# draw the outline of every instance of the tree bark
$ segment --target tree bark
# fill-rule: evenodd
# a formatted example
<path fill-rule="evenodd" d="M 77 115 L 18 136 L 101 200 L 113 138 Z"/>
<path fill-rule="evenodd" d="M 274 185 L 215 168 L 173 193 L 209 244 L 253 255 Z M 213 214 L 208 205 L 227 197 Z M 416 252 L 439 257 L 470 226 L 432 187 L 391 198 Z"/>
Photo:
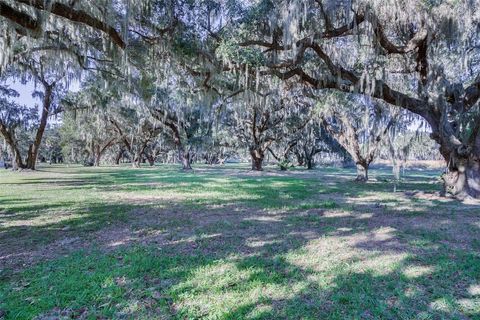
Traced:
<path fill-rule="evenodd" d="M 186 151 L 185 148 L 180 130 L 184 130 L 183 126 L 177 119 L 170 117 L 164 117 L 164 113 L 160 113 L 162 116 L 158 118 L 154 115 L 158 119 L 160 120 L 171 130 L 173 139 L 178 151 L 178 158 L 182 165 L 183 170 L 192 170 L 191 164 L 192 160 L 191 150 Z M 188 136 L 185 140 L 188 141 Z"/>
<path fill-rule="evenodd" d="M 15 166 L 14 170 L 23 169 L 25 168 L 25 164 L 24 163 L 21 155 L 17 145 L 15 144 L 11 146 L 13 156 L 15 161 L 14 161 L 16 168 Z M 13 167 L 13 162 L 12 165 Z"/>
<path fill-rule="evenodd" d="M 153 167 L 155 164 L 155 159 L 152 155 L 148 154 L 146 156 L 147 160 L 149 163 L 149 165 Z"/>
<path fill-rule="evenodd" d="M 463 158 L 456 156 L 449 159 L 450 163 L 448 167 L 448 170 L 442 177 L 444 184 L 442 192 L 445 197 L 448 193 L 449 194 L 459 199 L 474 198 L 480 198 L 480 158 L 471 156 L 467 158 Z"/>
<path fill-rule="evenodd" d="M 473 198 L 480 199 L 480 117 L 475 118 L 476 127 L 474 127 L 468 139 L 461 140 L 457 137 L 455 129 L 459 124 L 455 121 L 449 121 L 447 117 L 442 117 L 438 122 L 431 121 L 432 132 L 431 136 L 436 142 L 440 144 L 440 152 L 446 161 L 447 165 L 447 171 L 442 177 L 444 184 L 442 192 L 444 196 L 450 195 L 461 200 L 468 198 Z"/>
<path fill-rule="evenodd" d="M 367 182 L 369 178 L 368 175 L 369 164 L 365 163 L 357 163 L 356 167 L 357 169 L 357 176 L 355 180 L 357 182 Z"/>
<path fill-rule="evenodd" d="M 309 147 L 305 146 L 303 147 L 303 151 L 304 155 L 303 156 L 305 160 L 305 165 L 307 168 L 307 170 L 311 170 L 315 167 L 315 163 L 314 159 L 315 155 L 320 151 L 317 148 L 313 147 L 307 148 Z"/>
<path fill-rule="evenodd" d="M 186 151 L 184 150 L 183 146 L 179 148 L 179 160 L 181 161 L 183 170 L 192 170 L 191 161 L 191 154 L 190 150 Z"/>
<path fill-rule="evenodd" d="M 313 158 L 314 157 L 309 157 L 306 162 L 306 165 L 308 170 L 312 170 L 315 166 L 315 164 Z"/>
<path fill-rule="evenodd" d="M 305 160 L 303 155 L 299 152 L 295 152 L 295 155 L 297 159 L 297 165 L 300 166 L 304 166 L 305 164 Z"/>
<path fill-rule="evenodd" d="M 115 158 L 115 163 L 116 165 L 120 165 L 120 162 L 123 156 L 124 150 L 122 149 L 120 149 L 117 154 Z"/>
<path fill-rule="evenodd" d="M 255 171 L 262 171 L 263 169 L 263 162 L 265 155 L 263 151 L 259 148 L 257 148 L 251 147 L 250 150 L 252 165 L 252 170 Z"/>
<path fill-rule="evenodd" d="M 141 167 L 141 163 L 142 159 L 141 155 L 139 155 L 133 159 L 132 163 L 132 167 L 135 168 L 139 168 Z"/>
<path fill-rule="evenodd" d="M 93 156 L 93 166 L 95 167 L 99 167 L 100 165 L 101 158 L 102 154 L 100 149 L 100 145 L 98 144 L 92 146 Z M 93 145 L 93 142 L 92 143 Z"/>
<path fill-rule="evenodd" d="M 52 102 L 53 95 L 53 91 L 55 84 L 51 84 L 43 83 L 45 90 L 44 94 L 42 112 L 40 121 L 33 144 L 29 148 L 27 159 L 26 168 L 28 169 L 35 170 L 39 150 L 48 120 L 50 109 Z"/>
<path fill-rule="evenodd" d="M 12 144 L 11 148 L 12 156 L 13 156 L 12 163 L 12 170 L 16 171 L 16 170 L 25 168 L 25 166 L 22 160 L 22 158 L 19 151 L 17 146 L 15 145 L 13 146 Z"/>
<path fill-rule="evenodd" d="M 132 164 L 133 167 L 136 168 L 141 168 L 141 163 L 145 162 L 143 160 L 145 150 L 147 146 L 148 141 L 144 141 L 141 145 L 136 148 L 136 151 L 133 157 Z"/>
<path fill-rule="evenodd" d="M 100 154 L 96 154 L 95 157 L 94 162 L 94 166 L 96 167 L 100 167 L 101 156 Z"/>
<path fill-rule="evenodd" d="M 11 151 L 13 159 L 12 160 L 12 168 L 13 170 L 24 169 L 25 167 L 25 163 L 24 165 L 23 160 L 16 141 L 14 137 L 14 129 L 12 129 L 8 130 L 4 125 L 0 124 L 0 132 L 4 138 Z"/>
<path fill-rule="evenodd" d="M 141 167 L 143 152 L 141 150 L 137 150 L 134 155 L 132 161 L 132 167 L 135 168 L 139 168 Z"/>

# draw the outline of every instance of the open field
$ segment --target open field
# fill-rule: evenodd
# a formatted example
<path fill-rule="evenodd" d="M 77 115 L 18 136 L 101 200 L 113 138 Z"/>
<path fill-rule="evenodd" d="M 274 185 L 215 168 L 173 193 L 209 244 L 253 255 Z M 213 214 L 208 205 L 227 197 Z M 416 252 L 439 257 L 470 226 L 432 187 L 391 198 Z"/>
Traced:
<path fill-rule="evenodd" d="M 405 179 L 394 188 L 389 170 L 372 170 L 373 181 L 365 185 L 353 183 L 354 171 L 321 168 L 313 171 L 297 170 L 282 172 L 272 168 L 260 173 L 251 172 L 244 166 L 228 165 L 224 167 L 199 166 L 192 172 L 183 172 L 174 166 L 136 169 L 124 168 L 92 168 L 55 166 L 41 167 L 38 172 L 0 172 L 0 313 L 6 319 L 111 319 L 480 319 L 480 206 L 437 197 L 439 171 L 409 170 Z"/>

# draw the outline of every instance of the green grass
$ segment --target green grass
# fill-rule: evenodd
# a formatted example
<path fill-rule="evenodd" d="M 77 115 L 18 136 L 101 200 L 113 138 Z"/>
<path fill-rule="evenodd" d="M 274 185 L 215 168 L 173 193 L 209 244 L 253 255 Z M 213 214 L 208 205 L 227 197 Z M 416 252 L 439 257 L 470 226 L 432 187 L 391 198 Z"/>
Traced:
<path fill-rule="evenodd" d="M 58 318 L 171 319 L 480 319 L 480 257 L 478 237 L 480 226 L 480 207 L 437 198 L 407 196 L 402 191 L 433 191 L 439 188 L 434 171 L 409 172 L 394 194 L 390 174 L 387 170 L 372 170 L 371 175 L 378 180 L 364 185 L 352 182 L 355 172 L 329 168 L 312 171 L 296 170 L 286 173 L 271 169 L 261 174 L 250 173 L 244 166 L 209 167 L 201 166 L 194 172 L 186 173 L 173 166 L 137 169 L 125 168 L 93 168 L 55 166 L 40 168 L 40 172 L 24 173 L 0 172 L 0 311 L 6 319 Z"/>

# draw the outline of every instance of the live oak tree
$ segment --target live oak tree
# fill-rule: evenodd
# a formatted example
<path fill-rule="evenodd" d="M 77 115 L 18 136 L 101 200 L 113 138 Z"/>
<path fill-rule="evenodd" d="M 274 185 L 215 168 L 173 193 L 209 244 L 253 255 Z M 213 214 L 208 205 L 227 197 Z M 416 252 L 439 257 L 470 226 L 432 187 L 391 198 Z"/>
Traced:
<path fill-rule="evenodd" d="M 78 127 L 78 134 L 83 140 L 93 165 L 98 166 L 103 155 L 116 145 L 118 149 L 116 158 L 119 160 L 124 153 L 128 154 L 133 167 L 139 167 L 144 158 L 151 159 L 151 147 L 158 135 L 162 132 L 162 128 L 158 125 L 147 109 L 145 101 L 138 94 L 134 87 L 128 85 L 122 80 L 98 76 L 87 77 L 83 82 L 79 92 L 63 100 L 69 111 L 74 113 Z"/>
<path fill-rule="evenodd" d="M 259 171 L 263 170 L 263 163 L 267 152 L 271 145 L 282 137 L 284 133 L 282 129 L 289 115 L 293 112 L 288 109 L 287 102 L 281 97 L 281 93 L 278 87 L 272 87 L 270 90 L 263 92 L 247 90 L 237 95 L 233 101 L 228 105 L 229 111 L 229 119 L 227 124 L 231 131 L 248 151 L 251 158 L 251 166 L 252 170 Z"/>
<path fill-rule="evenodd" d="M 336 93 L 324 96 L 322 102 L 318 104 L 318 116 L 323 127 L 350 155 L 357 167 L 357 174 L 356 181 L 361 182 L 366 182 L 369 178 L 368 173 L 370 165 L 378 155 L 381 145 L 386 142 L 386 138 L 392 127 L 398 122 L 399 112 L 372 99 L 357 96 Z"/>
<path fill-rule="evenodd" d="M 49 118 L 54 115 L 59 113 L 61 109 L 58 104 L 59 98 L 63 93 L 75 69 L 72 69 L 68 62 L 64 63 L 58 62 L 54 68 L 52 61 L 53 57 L 40 53 L 34 53 L 19 59 L 17 68 L 11 67 L 5 75 L 5 79 L 16 79 L 24 82 L 30 80 L 35 84 L 35 90 L 32 94 L 41 100 L 39 118 L 34 128 L 35 130 L 33 139 L 29 142 L 28 149 L 25 159 L 25 163 L 18 163 L 20 168 L 35 170 L 38 156 L 41 146 L 44 133 L 47 127 Z M 12 104 L 11 108 L 6 107 L 5 112 L 15 114 L 17 109 Z M 28 108 L 37 108 L 37 106 L 31 106 Z M 59 65 L 63 69 L 56 69 Z M 6 134 L 2 134 L 6 138 Z"/>
<path fill-rule="evenodd" d="M 39 160 L 43 162 L 47 162 L 51 164 L 59 163 L 63 163 L 63 159 L 62 150 L 60 130 L 59 131 L 60 124 L 56 124 L 54 125 L 50 125 L 46 128 L 44 136 L 42 148 L 40 150 L 39 156 Z"/>
<path fill-rule="evenodd" d="M 152 166 L 155 164 L 156 144 L 159 137 L 164 131 L 160 124 L 149 112 L 149 102 L 143 97 L 139 91 L 132 87 L 122 83 L 118 83 L 112 86 L 113 96 L 110 100 L 110 114 L 107 120 L 107 126 L 111 126 L 117 137 L 117 143 L 119 148 L 115 162 L 118 164 L 122 154 L 126 152 L 128 154 L 133 167 L 137 168 L 147 159 Z"/>
<path fill-rule="evenodd" d="M 73 133 L 73 139 L 81 141 L 83 146 L 82 155 L 85 165 L 100 166 L 102 158 L 108 149 L 115 145 L 117 138 L 113 126 L 108 121 L 110 114 L 107 105 L 103 104 L 107 100 L 103 100 L 99 97 L 92 99 L 92 92 L 85 90 L 80 94 L 75 96 L 75 104 L 69 106 L 65 115 L 66 119 L 70 118 L 74 120 L 75 129 Z"/>
<path fill-rule="evenodd" d="M 313 156 L 320 151 L 316 151 L 306 152 L 309 144 L 312 132 L 309 129 L 313 128 L 317 123 L 314 114 L 313 101 L 301 95 L 301 92 L 290 87 L 288 93 L 284 98 L 284 104 L 287 104 L 285 120 L 276 127 L 278 138 L 268 150 L 272 156 L 276 159 L 281 170 L 287 170 L 292 164 L 292 157 L 296 151 L 300 151 L 300 148 L 305 147 L 305 149 L 301 151 L 302 155 L 302 165 L 307 165 L 308 169 L 313 169 Z"/>
<path fill-rule="evenodd" d="M 212 122 L 209 118 L 202 115 L 204 108 L 198 105 L 184 108 L 174 107 L 167 108 L 165 104 L 160 108 L 152 109 L 152 114 L 159 123 L 164 127 L 170 141 L 173 141 L 173 146 L 177 149 L 178 159 L 182 164 L 183 170 L 192 170 L 192 163 L 204 144 L 206 139 L 210 137 L 212 126 Z"/>
<path fill-rule="evenodd" d="M 321 122 L 318 115 L 314 115 L 311 120 L 306 125 L 297 135 L 296 142 L 291 151 L 295 156 L 297 160 L 297 165 L 304 166 L 309 170 L 314 168 L 316 164 L 315 162 L 315 158 L 318 154 L 327 155 L 337 155 L 343 157 L 346 152 L 344 148 L 322 127 Z"/>
<path fill-rule="evenodd" d="M 324 89 L 346 92 L 353 92 L 380 99 L 388 103 L 408 110 L 423 117 L 430 125 L 433 139 L 439 143 L 441 152 L 448 165 L 449 171 L 444 178 L 446 188 L 453 194 L 460 197 L 480 197 L 480 113 L 478 109 L 478 101 L 480 97 L 480 81 L 478 65 L 479 16 L 478 11 L 478 1 L 381 1 L 324 1 L 320 0 L 302 1 L 297 0 L 271 1 L 246 2 L 243 7 L 245 14 L 232 25 L 231 32 L 235 32 L 238 46 L 251 48 L 262 54 L 264 71 L 275 75 L 282 79 L 296 79 L 315 90 Z"/>
<path fill-rule="evenodd" d="M 64 91 L 75 78 L 79 78 L 81 74 L 79 69 L 74 70 L 73 64 L 86 70 L 98 70 L 100 65 L 108 64 L 111 70 L 115 69 L 111 63 L 114 57 L 118 60 L 118 52 L 126 48 L 126 42 L 114 27 L 112 22 L 119 18 L 117 13 L 122 10 L 122 3 L 114 6 L 107 1 L 69 1 L 53 1 L 49 2 L 39 1 L 6 0 L 0 2 L 0 26 L 2 31 L 0 35 L 0 74 L 23 79 L 28 78 L 40 88 L 36 93 L 42 100 L 37 130 L 33 140 L 29 147 L 24 167 L 31 169 L 35 168 L 44 132 L 52 115 L 61 111 L 56 108 L 60 92 Z"/>
<path fill-rule="evenodd" d="M 155 87 L 150 104 L 149 110 L 151 115 L 163 129 L 163 133 L 168 139 L 177 151 L 178 159 L 182 164 L 183 170 L 192 170 L 191 165 L 194 159 L 201 150 L 203 146 L 211 136 L 213 125 L 213 115 L 211 106 L 187 84 L 183 83 L 177 79 L 170 79 L 166 80 L 163 84 Z"/>
<path fill-rule="evenodd" d="M 400 114 L 394 126 L 390 128 L 386 136 L 385 142 L 380 151 L 380 156 L 391 161 L 394 178 L 398 181 L 401 177 L 401 168 L 405 169 L 408 160 L 436 160 L 441 158 L 437 145 L 429 136 L 428 125 L 423 121 L 418 116 L 407 111 Z"/>
<path fill-rule="evenodd" d="M 12 166 L 13 170 L 24 169 L 27 167 L 24 160 L 24 156 L 26 152 L 24 147 L 30 143 L 30 139 L 24 139 L 25 133 L 30 131 L 33 126 L 34 128 L 37 122 L 38 113 L 35 107 L 29 107 L 21 105 L 11 99 L 19 96 L 18 92 L 6 86 L 0 85 L 0 134 L 9 148 L 9 152 L 12 158 Z"/>

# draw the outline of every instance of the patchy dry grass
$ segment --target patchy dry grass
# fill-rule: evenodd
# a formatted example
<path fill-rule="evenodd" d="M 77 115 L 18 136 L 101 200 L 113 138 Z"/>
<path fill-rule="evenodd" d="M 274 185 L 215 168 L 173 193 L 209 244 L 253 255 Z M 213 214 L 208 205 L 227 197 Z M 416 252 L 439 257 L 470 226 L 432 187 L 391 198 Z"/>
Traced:
<path fill-rule="evenodd" d="M 216 168 L 202 167 L 191 173 L 180 172 L 176 167 L 164 166 L 144 169 L 61 167 L 53 166 L 31 173 L 0 172 L 0 314 L 7 319 L 115 318 L 122 319 L 480 319 L 480 207 L 476 204 L 464 204 L 438 197 L 435 192 L 439 188 L 436 171 L 408 171 L 408 177 L 394 187 L 388 171 L 374 170 L 371 174 L 377 179 L 365 185 L 353 183 L 354 172 L 329 168 L 312 171 L 298 170 L 280 172 L 272 169 L 262 173 L 252 173 L 240 165 Z"/>

